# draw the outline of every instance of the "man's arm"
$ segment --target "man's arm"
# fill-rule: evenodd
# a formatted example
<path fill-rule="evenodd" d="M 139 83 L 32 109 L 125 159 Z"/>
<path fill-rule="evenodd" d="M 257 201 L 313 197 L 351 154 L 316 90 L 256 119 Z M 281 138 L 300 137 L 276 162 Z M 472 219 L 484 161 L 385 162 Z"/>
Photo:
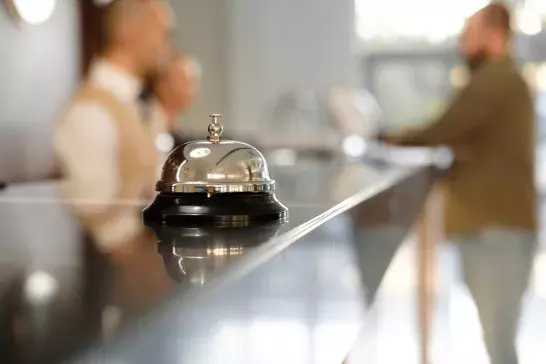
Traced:
<path fill-rule="evenodd" d="M 452 146 L 462 143 L 475 132 L 491 121 L 496 109 L 502 106 L 504 96 L 506 92 L 505 78 L 489 67 L 488 68 L 480 70 L 471 80 L 445 112 L 436 122 L 425 128 L 387 139 L 394 144 L 412 146 L 430 146 L 447 145 Z"/>

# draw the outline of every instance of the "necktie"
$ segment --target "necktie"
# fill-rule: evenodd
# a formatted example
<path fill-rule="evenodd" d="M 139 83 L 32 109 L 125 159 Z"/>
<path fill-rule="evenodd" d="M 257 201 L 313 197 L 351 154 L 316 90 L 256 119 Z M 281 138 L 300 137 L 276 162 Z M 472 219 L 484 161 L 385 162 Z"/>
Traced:
<path fill-rule="evenodd" d="M 141 116 L 142 120 L 145 124 L 149 124 L 151 122 L 152 114 L 153 89 L 151 85 L 147 83 L 143 88 L 138 98 L 138 102 Z"/>

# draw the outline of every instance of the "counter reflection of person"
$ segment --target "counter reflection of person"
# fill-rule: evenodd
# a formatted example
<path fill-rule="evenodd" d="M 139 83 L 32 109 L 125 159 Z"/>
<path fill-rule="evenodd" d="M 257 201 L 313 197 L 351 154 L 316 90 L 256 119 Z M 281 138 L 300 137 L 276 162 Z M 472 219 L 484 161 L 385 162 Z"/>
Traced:
<path fill-rule="evenodd" d="M 138 104 L 138 100 L 144 80 L 166 70 L 169 51 L 169 32 L 172 25 L 171 13 L 163 2 L 151 0 L 117 0 L 107 9 L 106 20 L 107 48 L 92 64 L 89 75 L 82 86 L 65 108 L 63 114 L 54 131 L 54 148 L 63 176 L 61 195 L 101 250 L 108 250 L 142 236 L 141 212 L 140 199 L 153 196 L 161 156 L 156 147 L 157 127 L 143 121 Z"/>
<path fill-rule="evenodd" d="M 479 11 L 468 20 L 460 40 L 460 50 L 467 60 L 471 75 L 469 83 L 437 122 L 423 129 L 384 138 L 389 142 L 400 145 L 415 146 L 432 146 L 447 145 L 453 149 L 455 160 L 445 181 L 445 226 L 447 238 L 459 248 L 464 278 L 476 304 L 483 330 L 485 342 L 492 364 L 517 364 L 517 356 L 515 342 L 520 314 L 521 300 L 528 283 L 536 245 L 537 212 L 534 182 L 534 110 L 530 91 L 512 58 L 510 50 L 510 14 L 504 5 L 490 4 Z"/>

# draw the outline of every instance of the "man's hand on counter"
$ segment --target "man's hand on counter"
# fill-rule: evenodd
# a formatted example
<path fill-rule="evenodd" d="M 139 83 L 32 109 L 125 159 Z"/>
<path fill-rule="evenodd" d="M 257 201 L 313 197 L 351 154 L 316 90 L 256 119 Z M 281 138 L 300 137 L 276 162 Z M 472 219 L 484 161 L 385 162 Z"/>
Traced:
<path fill-rule="evenodd" d="M 406 127 L 400 130 L 395 131 L 389 130 L 385 130 L 380 132 L 377 137 L 377 140 L 384 143 L 392 145 L 403 145 L 408 136 L 415 133 L 419 133 L 421 131 L 425 128 L 423 125 L 418 125 L 416 126 L 412 126 Z"/>
<path fill-rule="evenodd" d="M 402 139 L 403 133 L 399 132 L 396 133 L 392 132 L 382 132 L 378 134 L 377 139 L 379 141 L 386 144 L 396 145 L 401 143 Z"/>
<path fill-rule="evenodd" d="M 382 133 L 377 136 L 377 140 L 383 143 L 390 144 L 396 144 L 397 139 L 398 139 L 396 135 L 386 133 Z"/>

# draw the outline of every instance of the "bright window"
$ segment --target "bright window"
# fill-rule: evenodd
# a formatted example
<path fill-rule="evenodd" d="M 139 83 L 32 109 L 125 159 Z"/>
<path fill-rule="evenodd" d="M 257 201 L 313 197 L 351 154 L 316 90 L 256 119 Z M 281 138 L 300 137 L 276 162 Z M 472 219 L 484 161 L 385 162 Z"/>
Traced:
<path fill-rule="evenodd" d="M 381 39 L 392 39 L 425 40 L 431 42 L 440 42 L 456 35 L 460 32 L 466 18 L 477 10 L 489 3 L 488 0 L 356 0 L 357 32 L 360 38 L 367 41 Z M 514 8 L 514 23 L 519 31 L 528 35 L 538 34 L 543 28 L 543 22 L 546 17 L 546 0 L 528 0 L 524 2 L 519 2 Z"/>
<path fill-rule="evenodd" d="M 487 4 L 488 0 L 458 0 L 454 1 L 438 0 L 414 0 L 410 1 L 404 0 L 356 0 L 357 26 L 357 33 L 362 39 L 369 40 L 379 38 L 390 37 L 416 39 L 425 39 L 431 41 L 441 41 L 458 33 L 461 29 L 467 16 Z"/>

